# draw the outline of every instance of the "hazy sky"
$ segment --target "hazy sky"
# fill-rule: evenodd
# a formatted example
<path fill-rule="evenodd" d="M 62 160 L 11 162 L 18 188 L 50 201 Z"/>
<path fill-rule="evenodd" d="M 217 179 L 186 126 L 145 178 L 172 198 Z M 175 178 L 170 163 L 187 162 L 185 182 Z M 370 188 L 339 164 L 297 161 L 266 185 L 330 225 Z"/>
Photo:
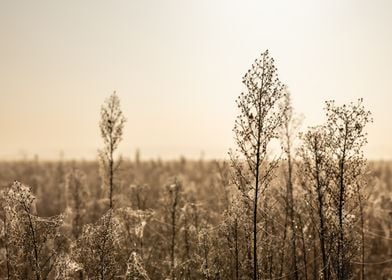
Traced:
<path fill-rule="evenodd" d="M 176 158 L 181 155 L 198 158 L 203 150 L 206 157 L 225 157 L 229 147 L 234 147 L 232 128 L 236 113 L 235 100 L 243 88 L 241 83 L 242 77 L 257 56 L 267 48 L 275 59 L 281 80 L 289 86 L 295 108 L 306 117 L 305 126 L 319 124 L 324 118 L 324 100 L 335 99 L 339 102 L 347 102 L 363 96 L 366 105 L 373 113 L 374 123 L 369 126 L 369 142 L 366 155 L 374 159 L 392 159 L 392 97 L 391 93 L 392 41 L 392 0 L 278 1 L 187 1 L 183 0 L 97 1 L 38 1 L 0 0 L 0 159 L 10 159 L 37 154 L 42 158 L 57 159 L 62 150 L 66 158 L 94 158 L 101 143 L 98 126 L 100 107 L 106 97 L 114 90 L 118 92 L 127 121 L 120 151 L 124 156 L 133 156 L 136 148 L 141 150 L 142 157 Z"/>

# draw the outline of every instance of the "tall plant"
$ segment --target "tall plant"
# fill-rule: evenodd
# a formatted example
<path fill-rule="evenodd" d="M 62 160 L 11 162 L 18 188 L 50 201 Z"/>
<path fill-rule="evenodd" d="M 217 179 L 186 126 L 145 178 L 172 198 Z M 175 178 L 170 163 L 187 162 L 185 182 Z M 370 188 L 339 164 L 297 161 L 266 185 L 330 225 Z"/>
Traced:
<path fill-rule="evenodd" d="M 122 139 L 124 124 L 126 120 L 120 107 L 120 100 L 115 91 L 113 92 L 101 108 L 101 118 L 99 128 L 100 126 L 101 135 L 104 142 L 104 147 L 99 153 L 104 183 L 109 187 L 109 208 L 113 209 L 113 196 L 115 172 L 118 166 L 115 166 L 114 153 Z"/>
<path fill-rule="evenodd" d="M 256 61 L 242 79 L 245 86 L 245 91 L 238 97 L 237 102 L 238 108 L 240 112 L 236 119 L 234 127 L 235 139 L 237 146 L 236 152 L 231 152 L 231 157 L 237 180 L 242 181 L 239 185 L 243 195 L 247 197 L 252 208 L 253 242 L 253 279 L 259 279 L 258 262 L 258 221 L 259 223 L 258 211 L 261 194 L 269 185 L 273 177 L 273 171 L 277 168 L 278 160 L 270 160 L 267 158 L 268 150 L 271 140 L 278 137 L 278 132 L 281 127 L 283 122 L 283 118 L 286 107 L 281 105 L 285 93 L 283 84 L 279 80 L 277 74 L 277 70 L 274 64 L 274 59 L 270 57 L 267 49 Z"/>

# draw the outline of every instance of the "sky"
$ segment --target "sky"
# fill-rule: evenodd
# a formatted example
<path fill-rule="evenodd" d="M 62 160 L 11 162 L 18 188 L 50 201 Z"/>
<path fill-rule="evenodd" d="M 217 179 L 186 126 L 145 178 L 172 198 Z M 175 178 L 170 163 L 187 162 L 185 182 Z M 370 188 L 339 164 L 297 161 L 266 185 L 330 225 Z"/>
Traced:
<path fill-rule="evenodd" d="M 68 159 L 94 159 L 102 143 L 98 126 L 101 103 L 115 90 L 120 98 L 123 111 L 127 119 L 119 153 L 126 157 L 133 157 L 138 148 L 143 159 L 156 158 L 171 159 L 183 156 L 191 158 L 226 158 L 228 149 L 234 147 L 232 127 L 237 113 L 235 100 L 243 89 L 242 78 L 253 62 L 266 48 L 274 58 L 281 81 L 288 85 L 296 112 L 305 115 L 303 128 L 322 123 L 324 119 L 324 101 L 334 99 L 340 104 L 363 98 L 365 105 L 373 114 L 374 122 L 368 127 L 369 143 L 364 151 L 370 159 L 392 159 L 392 96 L 391 92 L 392 38 L 392 0 L 273 1 L 259 1 L 167 0 L 113 1 L 93 0 L 41 1 L 0 0 L 0 160 L 31 158 L 36 155 L 44 159 L 58 159 L 61 155 Z"/>

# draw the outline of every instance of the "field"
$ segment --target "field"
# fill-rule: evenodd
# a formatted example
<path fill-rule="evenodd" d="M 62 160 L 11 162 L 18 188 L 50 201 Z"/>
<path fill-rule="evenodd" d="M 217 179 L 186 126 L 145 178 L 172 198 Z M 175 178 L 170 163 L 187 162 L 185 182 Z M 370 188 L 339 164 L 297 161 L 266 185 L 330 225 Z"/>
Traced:
<path fill-rule="evenodd" d="M 295 279 L 323 279 L 327 280 L 366 279 L 391 279 L 392 219 L 392 164 L 388 162 L 368 162 L 363 152 L 367 139 L 367 125 L 372 122 L 371 112 L 366 109 L 362 98 L 350 103 L 340 105 L 332 101 L 325 102 L 325 122 L 300 132 L 300 120 L 293 109 L 289 89 L 279 80 L 273 59 L 267 50 L 260 55 L 243 78 L 244 91 L 236 99 L 238 111 L 233 130 L 235 144 L 226 161 L 190 161 L 183 158 L 176 161 L 141 161 L 138 152 L 132 161 L 117 156 L 126 121 L 119 97 L 114 91 L 101 106 L 99 126 L 102 142 L 97 161 L 84 162 L 70 161 L 47 162 L 38 160 L 19 162 L 4 162 L 0 164 L 1 208 L 1 277 L 5 279 L 102 279 Z"/>
<path fill-rule="evenodd" d="M 360 1 L 260 1 L 192 1 L 176 0 L 154 1 L 44 1 L 0 1 L 0 265 L 0 280 L 371 280 L 392 280 L 392 131 L 391 126 L 392 0 Z"/>
<path fill-rule="evenodd" d="M 121 279 L 127 270 L 137 275 L 126 279 L 161 279 L 172 277 L 178 279 L 236 279 L 236 268 L 240 279 L 247 279 L 247 253 L 249 249 L 246 240 L 248 223 L 239 223 L 237 228 L 233 222 L 233 207 L 239 207 L 239 203 L 233 200 L 236 194 L 236 188 L 232 182 L 228 163 L 212 161 L 188 161 L 184 158 L 177 161 L 123 161 L 116 178 L 114 199 L 116 223 L 116 231 L 111 244 L 104 248 L 99 246 L 101 232 L 97 228 L 101 223 L 99 219 L 106 213 L 108 205 L 107 194 L 100 176 L 98 162 L 43 162 L 39 161 L 5 162 L 0 163 L 0 185 L 3 191 L 10 187 L 15 179 L 31 187 L 36 199 L 34 213 L 44 221 L 48 217 L 62 215 L 63 223 L 58 227 L 56 235 L 51 235 L 52 240 L 43 240 L 40 262 L 52 256 L 53 267 L 42 267 L 42 273 L 48 273 L 49 280 L 57 274 L 58 279 L 78 279 L 83 276 L 79 264 L 84 263 L 84 275 L 93 273 L 99 267 L 91 249 L 105 250 L 107 273 L 114 270 L 116 274 L 104 279 Z M 383 261 L 391 259 L 392 239 L 392 162 L 370 162 L 366 190 L 367 199 L 364 205 L 364 222 L 365 274 L 367 279 L 392 279 L 391 264 Z M 285 218 L 285 193 L 284 176 L 280 167 L 279 175 L 274 181 L 270 196 L 268 210 L 262 213 L 262 222 L 268 221 L 269 228 L 264 229 L 267 234 L 262 236 L 261 250 L 268 258 L 261 261 L 263 273 L 269 274 L 264 279 L 290 279 L 293 274 L 291 267 L 290 240 L 285 236 L 289 231 Z M 303 220 L 302 230 L 297 231 L 298 236 L 296 248 L 298 260 L 297 268 L 300 279 L 320 279 L 321 264 L 318 241 L 310 229 L 312 222 Z M 304 194 L 299 183 L 294 186 L 294 204 L 296 209 L 306 209 Z M 1 249 L 1 279 L 7 279 L 4 230 L 2 230 Z M 27 263 L 17 267 L 24 279 L 31 279 L 32 267 Z M 352 261 L 354 273 L 358 276 L 361 266 L 360 254 L 356 254 Z M 95 224 L 96 232 L 88 232 L 98 240 L 91 240 L 85 236 L 88 224 Z M 356 224 L 352 229 L 351 235 L 361 232 L 361 228 Z M 237 214 L 240 220 L 247 210 L 244 206 Z M 296 182 L 300 173 L 295 165 Z M 236 253 L 240 256 L 236 265 Z M 82 244 L 76 241 L 84 238 Z"/>

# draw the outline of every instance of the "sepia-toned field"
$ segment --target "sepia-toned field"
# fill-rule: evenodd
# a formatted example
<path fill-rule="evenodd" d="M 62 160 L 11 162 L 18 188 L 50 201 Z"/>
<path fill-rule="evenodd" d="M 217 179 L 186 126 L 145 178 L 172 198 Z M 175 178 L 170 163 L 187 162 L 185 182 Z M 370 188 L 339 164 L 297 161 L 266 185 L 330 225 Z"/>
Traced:
<path fill-rule="evenodd" d="M 248 246 L 244 241 L 247 226 L 239 222 L 237 232 L 232 223 L 233 215 L 230 208 L 233 203 L 231 198 L 236 192 L 230 181 L 227 163 L 208 161 L 189 161 L 181 159 L 177 161 L 166 162 L 158 161 L 124 161 L 116 181 L 117 189 L 114 199 L 118 216 L 118 232 L 109 254 L 115 258 L 115 271 L 120 275 L 125 273 L 127 261 L 132 252 L 136 252 L 143 260 L 140 264 L 151 279 L 162 279 L 170 276 L 172 253 L 174 255 L 176 279 L 235 279 L 235 248 L 233 241 L 235 234 L 241 235 L 237 249 L 241 255 L 246 253 Z M 59 236 L 54 237 L 55 243 L 47 241 L 48 250 L 42 253 L 42 259 L 47 259 L 55 248 L 57 256 L 70 256 L 75 261 L 90 265 L 97 265 L 87 261 L 89 247 L 83 249 L 87 251 L 79 255 L 75 252 L 88 244 L 83 243 L 75 247 L 75 243 L 82 233 L 86 224 L 99 223 L 99 219 L 107 210 L 108 204 L 99 174 L 98 162 L 44 162 L 38 161 L 4 162 L 0 164 L 0 184 L 3 191 L 10 186 L 15 178 L 32 187 L 32 191 L 36 198 L 36 215 L 43 218 L 63 214 L 64 223 L 58 228 Z M 370 162 L 366 191 L 367 201 L 364 205 L 364 223 L 366 274 L 368 279 L 390 279 L 392 272 L 390 264 L 381 262 L 391 258 L 392 240 L 392 162 Z M 289 263 L 291 256 L 289 250 L 289 240 L 285 240 L 284 189 L 282 177 L 277 179 L 271 192 L 270 207 L 261 215 L 271 223 L 268 231 L 270 238 L 263 240 L 262 252 L 267 252 L 272 264 L 272 280 L 292 273 Z M 321 267 L 320 252 L 312 228 L 312 223 L 304 217 L 302 229 L 298 229 L 298 269 L 300 279 L 319 279 L 319 271 Z M 300 185 L 295 184 L 295 200 L 296 209 L 307 209 Z M 7 279 L 3 229 L 1 243 L 1 279 Z M 173 207 L 173 194 L 171 190 L 176 181 L 179 185 L 178 196 L 178 204 Z M 358 253 L 353 260 L 353 268 L 356 274 L 359 273 L 361 259 Z M 30 279 L 31 265 L 27 263 L 19 268 L 26 273 L 23 279 Z M 241 260 L 239 265 L 240 275 L 244 274 L 247 266 L 246 261 Z M 351 234 L 360 234 L 361 228 L 358 224 L 353 226 Z M 78 176 L 79 185 L 74 185 L 73 176 Z M 176 222 L 173 229 L 172 224 L 173 212 L 176 216 Z M 69 269 L 70 264 L 63 264 L 60 270 Z M 238 215 L 245 215 L 246 209 L 239 209 Z M 81 198 L 76 202 L 75 190 Z M 171 247 L 174 234 L 174 251 Z M 135 279 L 144 279 L 138 275 Z M 296 167 L 295 173 L 300 174 Z M 55 274 L 53 269 L 51 276 Z"/>
<path fill-rule="evenodd" d="M 309 1 L 302 6 L 296 2 L 240 1 L 152 1 L 88 1 L 81 3 L 60 3 L 0 4 L 0 74 L 0 198 L 0 279 L 13 280 L 280 280 L 392 280 L 392 161 L 378 159 L 391 159 L 390 98 L 391 33 L 388 1 L 340 3 Z M 249 66 L 248 59 L 268 43 L 283 61 L 281 73 L 268 49 L 263 49 Z M 119 89 L 104 97 L 113 85 Z M 52 154 L 63 150 L 58 160 Z"/>

